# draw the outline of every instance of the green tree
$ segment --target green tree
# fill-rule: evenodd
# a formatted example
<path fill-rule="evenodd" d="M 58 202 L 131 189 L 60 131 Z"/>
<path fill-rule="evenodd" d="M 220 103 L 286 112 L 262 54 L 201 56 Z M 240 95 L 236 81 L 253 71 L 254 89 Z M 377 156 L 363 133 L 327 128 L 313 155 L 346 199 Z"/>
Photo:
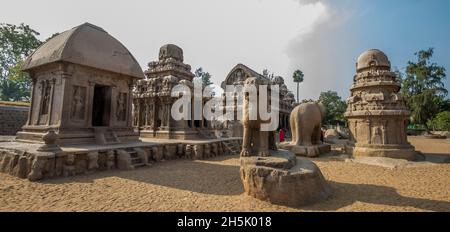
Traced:
<path fill-rule="evenodd" d="M 435 130 L 450 131 L 450 111 L 445 111 L 438 113 L 435 117 L 429 120 L 428 120 L 427 124 L 428 128 Z"/>
<path fill-rule="evenodd" d="M 204 72 L 202 68 L 201 67 L 197 69 L 194 74 L 196 79 L 201 81 L 203 86 L 205 87 L 210 85 L 213 84 L 210 79 L 211 79 L 211 75 L 207 72 Z"/>
<path fill-rule="evenodd" d="M 403 79 L 401 80 L 402 86 L 402 92 L 406 99 L 408 105 L 411 111 L 411 118 L 413 123 L 424 125 L 439 112 L 441 108 L 445 103 L 445 98 L 449 92 L 445 88 L 443 80 L 446 78 L 446 71 L 443 66 L 439 66 L 435 63 L 431 61 L 434 51 L 433 47 L 426 50 L 422 50 L 416 53 L 417 61 L 413 62 L 409 61 Z"/>
<path fill-rule="evenodd" d="M 341 98 L 335 91 L 328 91 L 326 92 L 321 92 L 319 99 L 319 103 L 320 102 L 325 106 L 326 110 L 326 114 L 324 118 L 323 119 L 322 124 L 327 125 L 331 125 L 339 123 L 344 123 L 345 121 L 344 114 L 346 110 L 347 106 L 346 102 L 343 100 Z"/>
<path fill-rule="evenodd" d="M 299 84 L 303 82 L 304 80 L 304 74 L 301 70 L 297 70 L 295 71 L 294 71 L 293 75 L 293 79 L 296 84 L 297 82 L 297 102 L 299 102 Z"/>
<path fill-rule="evenodd" d="M 20 68 L 25 58 L 31 54 L 42 42 L 36 37 L 40 34 L 23 23 L 19 25 L 5 24 L 0 24 L 0 99 L 7 101 L 30 101 L 30 80 L 27 74 L 21 71 Z"/>

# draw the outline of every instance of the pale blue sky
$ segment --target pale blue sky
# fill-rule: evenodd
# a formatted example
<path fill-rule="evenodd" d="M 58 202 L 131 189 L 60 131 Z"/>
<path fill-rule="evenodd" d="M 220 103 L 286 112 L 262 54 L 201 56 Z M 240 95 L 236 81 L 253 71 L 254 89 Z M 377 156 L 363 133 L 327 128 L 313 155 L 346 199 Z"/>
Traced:
<path fill-rule="evenodd" d="M 296 87 L 291 78 L 293 71 L 299 67 L 306 73 L 305 81 L 301 86 L 300 98 L 317 98 L 321 91 L 336 90 L 342 97 L 347 98 L 355 69 L 355 61 L 359 54 L 368 49 L 378 48 L 384 51 L 389 57 L 393 66 L 404 68 L 408 60 L 412 60 L 416 51 L 430 47 L 435 47 L 435 61 L 450 71 L 450 1 L 446 0 L 250 0 L 148 0 L 120 1 L 98 0 L 43 0 L 37 1 L 15 0 L 4 0 L 1 5 L 3 9 L 20 9 L 20 13 L 16 10 L 4 10 L 0 16 L 0 22 L 17 24 L 23 22 L 30 25 L 42 34 L 40 39 L 44 39 L 54 33 L 66 30 L 85 22 L 93 23 L 103 28 L 123 43 L 132 52 L 144 70 L 149 61 L 157 59 L 159 47 L 167 43 L 175 43 L 184 49 L 186 63 L 190 64 L 193 68 L 202 67 L 213 75 L 213 82 L 219 85 L 234 65 L 242 62 L 260 73 L 265 67 L 284 77 L 290 89 L 295 92 Z M 450 77 L 446 81 L 447 90 L 450 86 Z"/>

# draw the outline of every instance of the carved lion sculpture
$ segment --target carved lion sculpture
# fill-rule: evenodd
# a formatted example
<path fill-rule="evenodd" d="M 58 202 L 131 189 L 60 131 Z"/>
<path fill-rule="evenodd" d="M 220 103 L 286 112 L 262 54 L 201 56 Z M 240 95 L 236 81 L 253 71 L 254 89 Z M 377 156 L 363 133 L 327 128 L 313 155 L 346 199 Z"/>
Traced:
<path fill-rule="evenodd" d="M 301 146 L 310 146 L 314 144 L 322 144 L 321 139 L 321 122 L 325 114 L 325 107 L 321 103 L 309 102 L 307 103 L 303 103 L 293 109 L 290 116 L 290 122 L 292 134 L 292 140 L 291 144 Z"/>
<path fill-rule="evenodd" d="M 264 121 L 260 118 L 259 109 L 256 109 L 257 115 L 256 120 L 250 120 L 250 108 L 255 106 L 259 107 L 260 98 L 258 93 L 257 99 L 250 99 L 249 94 L 246 93 L 244 97 L 243 110 L 243 118 L 242 122 L 243 126 L 243 141 L 241 155 L 242 157 L 255 156 L 270 156 L 269 150 L 276 150 L 276 146 L 275 142 L 274 133 L 271 131 L 261 131 L 261 124 L 265 123 L 269 123 L 271 121 Z M 257 92 L 260 85 L 268 85 L 268 81 L 255 77 L 246 79 L 244 86 L 246 88 L 253 86 L 255 86 Z M 266 99 L 260 99 L 265 101 Z M 249 102 L 254 101 L 256 102 Z"/>

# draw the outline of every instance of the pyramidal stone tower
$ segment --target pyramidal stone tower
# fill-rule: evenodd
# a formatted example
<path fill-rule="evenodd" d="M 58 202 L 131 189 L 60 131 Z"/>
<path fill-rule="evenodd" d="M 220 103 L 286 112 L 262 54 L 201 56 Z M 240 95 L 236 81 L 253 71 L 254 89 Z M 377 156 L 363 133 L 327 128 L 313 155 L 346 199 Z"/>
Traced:
<path fill-rule="evenodd" d="M 406 129 L 410 112 L 407 107 L 403 98 L 399 92 L 401 87 L 395 75 L 391 70 L 390 62 L 388 58 L 382 51 L 375 49 L 371 49 L 360 55 L 357 61 L 356 66 L 357 73 L 354 77 L 353 84 L 351 87 L 351 95 L 347 101 L 348 107 L 345 116 L 348 119 L 351 137 L 347 149 L 351 153 L 355 156 L 368 156 L 397 158 L 410 160 L 414 160 L 417 155 L 413 146 L 409 144 L 407 140 Z"/>

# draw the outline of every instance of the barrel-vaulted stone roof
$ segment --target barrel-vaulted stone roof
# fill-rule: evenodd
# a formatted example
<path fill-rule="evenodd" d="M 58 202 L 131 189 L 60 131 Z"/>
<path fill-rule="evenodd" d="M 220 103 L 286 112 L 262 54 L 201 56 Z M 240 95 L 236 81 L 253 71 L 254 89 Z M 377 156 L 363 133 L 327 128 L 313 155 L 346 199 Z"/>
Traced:
<path fill-rule="evenodd" d="M 126 47 L 100 27 L 87 23 L 86 23 L 63 32 L 52 38 L 35 50 L 26 60 L 21 69 L 25 71 L 30 70 L 48 64 L 56 62 L 68 62 L 121 74 L 137 78 L 145 78 L 140 66 L 136 60 Z"/>

